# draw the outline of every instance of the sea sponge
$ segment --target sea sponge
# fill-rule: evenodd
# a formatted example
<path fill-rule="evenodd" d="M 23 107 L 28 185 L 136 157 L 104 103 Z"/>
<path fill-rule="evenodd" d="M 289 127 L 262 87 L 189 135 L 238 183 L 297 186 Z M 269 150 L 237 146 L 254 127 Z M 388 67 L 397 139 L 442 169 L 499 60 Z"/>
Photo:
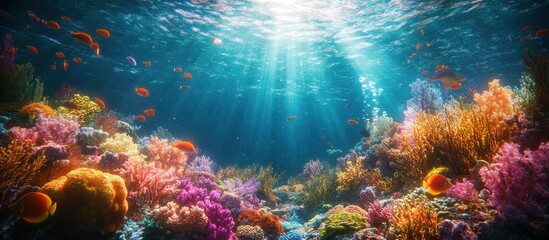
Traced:
<path fill-rule="evenodd" d="M 96 228 L 105 232 L 113 232 L 121 228 L 126 214 L 128 210 L 127 191 L 124 181 L 121 177 L 107 173 L 92 169 L 84 168 L 78 168 L 59 178 L 46 183 L 41 189 L 42 192 L 50 196 L 53 202 L 57 202 L 58 207 L 56 213 L 50 218 L 57 226 L 64 227 L 71 227 L 80 226 Z"/>
<path fill-rule="evenodd" d="M 354 232 L 367 227 L 367 222 L 365 216 L 359 213 L 342 212 L 330 215 L 324 223 L 319 229 L 320 239 L 333 239 L 335 236 Z"/>
<path fill-rule="evenodd" d="M 19 111 L 19 114 L 29 116 L 35 116 L 39 113 L 41 113 L 45 116 L 51 117 L 55 117 L 56 115 L 52 108 L 44 104 L 40 103 L 32 103 L 22 107 Z"/>

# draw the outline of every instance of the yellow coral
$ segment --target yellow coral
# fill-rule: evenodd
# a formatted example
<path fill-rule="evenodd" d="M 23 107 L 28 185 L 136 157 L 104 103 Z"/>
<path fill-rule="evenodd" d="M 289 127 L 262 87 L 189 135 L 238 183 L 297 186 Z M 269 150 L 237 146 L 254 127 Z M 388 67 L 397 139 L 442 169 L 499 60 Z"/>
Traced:
<path fill-rule="evenodd" d="M 397 202 L 394 207 L 393 212 L 393 216 L 391 219 L 391 223 L 395 228 L 399 239 L 438 239 L 436 213 L 433 206 L 428 202 L 426 198 L 416 197 L 405 197 L 402 202 Z"/>
<path fill-rule="evenodd" d="M 364 171 L 363 170 L 362 165 L 364 158 L 363 156 L 355 156 L 353 161 L 349 160 L 344 168 L 337 172 L 337 181 L 338 185 L 337 190 L 355 190 L 359 189 L 363 179 L 364 175 L 363 176 Z"/>
<path fill-rule="evenodd" d="M 82 125 L 86 125 L 94 119 L 96 113 L 101 112 L 101 107 L 93 101 L 87 96 L 82 96 L 78 94 L 74 94 L 72 98 L 66 102 L 66 106 L 60 106 L 57 110 L 57 112 L 63 115 L 68 116 L 78 116 L 78 122 Z"/>
<path fill-rule="evenodd" d="M 144 162 L 146 157 L 145 155 L 141 154 L 139 150 L 139 146 L 135 143 L 131 137 L 125 133 L 115 133 L 114 135 L 106 139 L 100 144 L 100 148 L 106 151 L 117 153 L 123 152 L 129 155 L 131 161 Z"/>
<path fill-rule="evenodd" d="M 42 192 L 50 196 L 52 200 L 58 204 L 58 209 L 51 219 L 60 227 L 91 226 L 106 232 L 113 232 L 119 229 L 122 225 L 128 209 L 127 192 L 124 181 L 121 177 L 107 173 L 92 169 L 84 168 L 79 168 L 70 172 L 66 175 L 45 184 L 41 189 Z"/>

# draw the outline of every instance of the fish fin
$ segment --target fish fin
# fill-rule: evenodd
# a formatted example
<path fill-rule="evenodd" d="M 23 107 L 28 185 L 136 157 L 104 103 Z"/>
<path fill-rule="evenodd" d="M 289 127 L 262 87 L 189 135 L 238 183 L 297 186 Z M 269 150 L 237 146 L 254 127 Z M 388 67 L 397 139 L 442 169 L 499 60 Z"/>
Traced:
<path fill-rule="evenodd" d="M 444 90 L 448 90 L 452 89 L 452 85 L 453 83 L 449 81 L 441 81 L 443 85 L 443 88 Z"/>
<path fill-rule="evenodd" d="M 428 184 L 426 180 L 423 180 L 422 183 L 422 187 L 426 189 L 428 189 L 428 187 L 429 189 Z"/>
<path fill-rule="evenodd" d="M 21 217 L 28 222 L 33 223 L 39 223 L 45 220 L 49 215 L 50 214 L 46 211 L 45 211 L 42 216 L 38 218 L 35 218 Z"/>
<path fill-rule="evenodd" d="M 53 203 L 48 209 L 49 214 L 52 215 L 55 213 L 57 207 L 57 203 Z"/>

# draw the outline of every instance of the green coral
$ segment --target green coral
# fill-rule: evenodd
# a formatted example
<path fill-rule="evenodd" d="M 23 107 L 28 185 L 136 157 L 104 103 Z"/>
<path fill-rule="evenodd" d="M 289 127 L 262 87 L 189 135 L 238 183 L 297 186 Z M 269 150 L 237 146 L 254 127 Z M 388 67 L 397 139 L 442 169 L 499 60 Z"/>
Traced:
<path fill-rule="evenodd" d="M 125 133 L 115 133 L 114 135 L 106 139 L 100 144 L 100 148 L 106 151 L 117 153 L 123 152 L 129 155 L 129 157 L 132 161 L 143 162 L 145 161 L 146 156 L 140 153 L 139 147 L 133 140 L 130 136 Z"/>
<path fill-rule="evenodd" d="M 58 113 L 59 113 L 65 116 L 78 116 L 78 121 L 81 125 L 85 125 L 92 121 L 97 113 L 101 111 L 101 107 L 93 101 L 87 96 L 82 96 L 78 94 L 74 94 L 72 98 L 68 100 L 65 104 L 65 106 L 61 106 L 57 109 Z"/>
<path fill-rule="evenodd" d="M 531 76 L 527 75 L 523 75 L 520 80 L 520 87 L 514 87 L 513 91 L 516 97 L 516 103 L 520 111 L 524 113 L 527 116 L 533 119 L 537 119 L 541 118 L 541 110 L 536 98 L 536 94 L 535 90 L 536 84 L 534 80 Z"/>
<path fill-rule="evenodd" d="M 322 205 L 336 197 L 337 191 L 335 191 L 338 185 L 337 182 L 337 174 L 326 171 L 322 173 L 315 176 L 303 184 L 303 190 L 300 197 L 297 197 L 302 201 L 304 206 L 306 210 L 314 210 Z"/>
<path fill-rule="evenodd" d="M 365 217 L 359 213 L 355 213 L 343 212 L 341 213 L 337 213 L 330 215 L 324 223 L 324 225 L 319 229 L 320 239 L 333 239 L 335 235 L 340 235 L 355 232 L 359 230 L 367 227 L 367 221 Z"/>

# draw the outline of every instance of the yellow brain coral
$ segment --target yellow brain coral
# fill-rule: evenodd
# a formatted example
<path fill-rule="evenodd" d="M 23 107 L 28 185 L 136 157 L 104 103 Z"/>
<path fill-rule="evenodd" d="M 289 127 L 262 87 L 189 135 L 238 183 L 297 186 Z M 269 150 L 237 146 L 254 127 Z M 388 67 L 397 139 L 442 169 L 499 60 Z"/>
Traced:
<path fill-rule="evenodd" d="M 146 156 L 140 153 L 139 147 L 133 140 L 130 136 L 125 133 L 115 133 L 113 136 L 108 138 L 100 144 L 100 148 L 106 151 L 109 151 L 114 153 L 118 153 L 123 152 L 129 155 L 130 160 L 134 161 L 141 162 L 145 161 Z"/>
<path fill-rule="evenodd" d="M 126 214 L 128 210 L 127 193 L 124 180 L 118 176 L 92 169 L 84 168 L 79 168 L 68 173 L 67 175 L 51 181 L 45 184 L 41 189 L 42 192 L 50 196 L 53 202 L 57 202 L 57 210 L 51 219 L 57 224 L 62 227 L 88 226 L 95 227 L 106 232 L 113 232 L 119 229 L 122 225 Z"/>
<path fill-rule="evenodd" d="M 60 106 L 57 110 L 60 114 L 67 116 L 78 116 L 78 121 L 82 126 L 92 121 L 95 116 L 95 114 L 101 111 L 101 107 L 93 101 L 87 96 L 82 96 L 78 94 L 74 94 L 72 98 L 66 102 L 65 102 L 64 106 Z"/>

